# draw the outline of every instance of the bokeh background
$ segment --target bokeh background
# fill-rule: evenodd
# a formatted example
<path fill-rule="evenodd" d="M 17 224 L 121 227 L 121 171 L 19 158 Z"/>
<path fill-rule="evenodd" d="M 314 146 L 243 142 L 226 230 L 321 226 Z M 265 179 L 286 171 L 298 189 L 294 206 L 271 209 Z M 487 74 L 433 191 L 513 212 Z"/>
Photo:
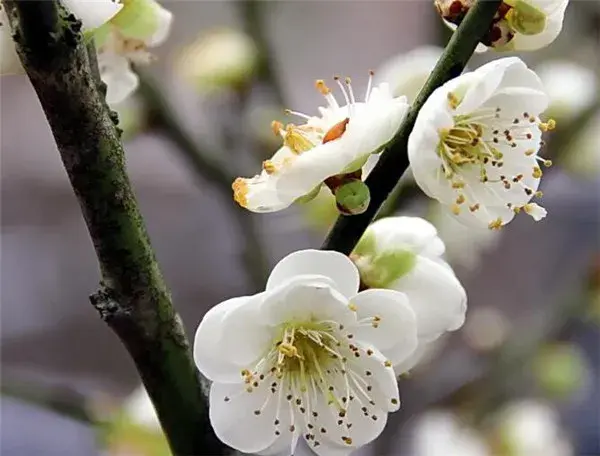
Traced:
<path fill-rule="evenodd" d="M 448 37 L 430 1 L 163 1 L 176 17 L 169 40 L 154 51 L 159 60 L 143 70 L 145 84 L 132 100 L 118 107 L 125 132 L 128 167 L 160 264 L 190 337 L 205 311 L 225 298 L 259 291 L 263 274 L 289 251 L 319 246 L 331 221 L 326 201 L 267 215 L 240 214 L 229 190 L 210 173 L 192 165 L 173 128 L 165 128 L 164 116 L 176 120 L 202 153 L 216 160 L 228 175 L 254 175 L 260 162 L 279 146 L 270 131 L 270 120 L 284 120 L 283 106 L 312 114 L 322 101 L 313 87 L 314 80 L 340 74 L 352 76 L 356 88 L 364 87 L 369 69 L 378 69 L 391 58 L 424 45 L 443 45 Z M 542 401 L 559 414 L 556 424 L 561 441 L 568 441 L 569 452 L 521 455 L 600 456 L 600 298 L 600 197 L 598 89 L 589 97 L 596 110 L 596 122 L 577 112 L 558 119 L 558 131 L 548 141 L 547 151 L 556 163 L 544 175 L 542 187 L 548 218 L 538 223 L 520 216 L 497 236 L 481 236 L 460 230 L 438 214 L 434 204 L 409 185 L 392 212 L 430 217 L 448 246 L 448 257 L 468 292 L 469 308 L 465 327 L 441 341 L 434 352 L 400 385 L 404 406 L 391 418 L 384 434 L 361 454 L 432 456 L 413 447 L 426 411 L 443 409 L 490 443 L 498 440 L 496 428 L 506 406 L 524 399 Z M 88 455 L 111 454 L 135 456 L 167 454 L 159 443 L 144 446 L 134 419 L 123 419 L 122 404 L 139 383 L 134 366 L 115 336 L 99 318 L 86 297 L 98 287 L 99 273 L 93 248 L 37 98 L 25 75 L 1 79 L 1 360 L 2 364 L 1 455 Z M 568 60 L 595 72 L 596 84 L 600 67 L 600 8 L 597 1 L 571 1 L 562 35 L 549 49 L 522 56 L 532 67 L 554 59 Z M 216 41 L 233 32 L 249 34 L 223 51 L 206 52 L 206 40 Z M 565 84 L 575 94 L 584 82 L 566 77 Z M 156 91 L 162 93 L 172 112 L 156 104 Z M 493 56 L 475 56 L 469 66 L 475 68 Z M 212 66 L 217 69 L 207 76 L 194 70 Z M 492 443 L 494 455 L 511 456 Z M 204 40 L 203 47 L 188 47 L 199 38 Z M 533 428 L 523 432 L 545 439 Z M 450 434 L 450 420 L 441 427 Z M 524 421 L 536 424 L 533 414 Z"/>

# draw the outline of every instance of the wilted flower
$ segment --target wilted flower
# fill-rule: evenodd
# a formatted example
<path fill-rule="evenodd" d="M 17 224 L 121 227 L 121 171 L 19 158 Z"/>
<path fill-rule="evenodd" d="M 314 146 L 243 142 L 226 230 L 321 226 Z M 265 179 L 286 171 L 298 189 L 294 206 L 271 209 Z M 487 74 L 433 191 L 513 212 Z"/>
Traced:
<path fill-rule="evenodd" d="M 210 419 L 217 436 L 228 445 L 246 453 L 284 451 L 293 455 L 298 441 L 302 436 L 315 452 L 322 455 L 347 454 L 377 437 L 384 428 L 388 413 L 397 410 L 400 406 L 397 382 L 393 366 L 409 357 L 417 346 L 416 318 L 404 294 L 396 291 L 372 289 L 358 293 L 359 277 L 356 267 L 345 255 L 329 251 L 304 250 L 290 254 L 276 265 L 269 278 L 264 293 L 230 299 L 212 308 L 201 321 L 195 336 L 194 356 L 200 372 L 213 381 L 210 392 Z"/>
<path fill-rule="evenodd" d="M 443 51 L 442 48 L 435 46 L 422 46 L 407 53 L 398 55 L 385 62 L 377 73 L 376 80 L 389 83 L 393 96 L 406 96 L 409 103 L 413 102 L 435 66 Z"/>
<path fill-rule="evenodd" d="M 101 77 L 107 86 L 106 100 L 110 104 L 115 104 L 121 102 L 135 90 L 139 83 L 137 75 L 131 70 L 131 63 L 144 64 L 150 63 L 154 58 L 148 49 L 162 44 L 166 39 L 170 31 L 173 17 L 171 12 L 167 10 L 154 0 L 122 0 L 124 6 L 118 14 L 93 34 L 98 51 L 98 63 Z"/>
<path fill-rule="evenodd" d="M 372 89 L 370 81 L 363 102 L 357 102 L 349 78 L 344 83 L 336 78 L 346 103 L 341 107 L 324 81 L 317 81 L 316 86 L 328 103 L 328 108 L 319 107 L 320 117 L 310 116 L 293 111 L 287 112 L 306 121 L 301 125 L 273 123 L 273 130 L 283 138 L 283 145 L 271 159 L 263 162 L 263 171 L 252 178 L 237 178 L 233 184 L 235 200 L 242 206 L 254 212 L 271 212 L 283 209 L 298 200 L 309 200 L 317 194 L 324 182 L 336 197 L 340 210 L 349 213 L 360 213 L 366 209 L 369 199 L 368 188 L 362 183 L 361 169 L 371 153 L 378 153 L 392 138 L 403 120 L 408 108 L 405 97 L 393 98 L 386 83 Z"/>
<path fill-rule="evenodd" d="M 487 46 L 491 47 L 498 51 L 524 51 L 540 49 L 548 45 L 554 41 L 562 29 L 564 16 L 569 0 L 504 0 L 495 16 L 491 27 L 479 46 L 477 51 L 485 51 Z M 436 6 L 445 23 L 453 30 L 460 24 L 469 10 L 474 4 L 476 0 L 435 0 Z"/>
<path fill-rule="evenodd" d="M 412 358 L 396 368 L 397 373 L 401 373 L 413 367 L 428 344 L 447 331 L 452 331 L 461 327 L 465 319 L 467 298 L 465 291 L 449 266 L 442 258 L 445 248 L 433 225 L 421 218 L 400 216 L 381 219 L 370 225 L 357 245 L 351 256 L 359 270 L 363 287 L 392 289 L 406 294 L 410 307 L 414 310 L 417 320 L 417 333 L 419 341 L 419 348 Z"/>
<path fill-rule="evenodd" d="M 547 113 L 559 119 L 571 118 L 591 105 L 597 95 L 598 87 L 598 81 L 594 72 L 590 69 L 572 62 L 558 60 L 545 62 L 537 66 L 535 70 L 540 78 L 549 97 L 550 103 Z"/>
<path fill-rule="evenodd" d="M 539 158 L 537 154 L 541 146 L 542 131 L 551 130 L 555 125 L 553 119 L 544 124 L 538 117 L 548 106 L 548 98 L 538 77 L 517 57 L 495 60 L 472 72 L 464 74 L 448 82 L 434 91 L 420 111 L 408 143 L 409 160 L 415 180 L 424 192 L 450 209 L 459 221 L 473 225 L 486 225 L 491 229 L 498 229 L 512 220 L 515 214 L 523 211 L 539 221 L 546 215 L 545 209 L 530 200 L 535 196 L 542 196 L 537 191 L 542 173 L 538 161 L 548 166 L 552 163 Z"/>
<path fill-rule="evenodd" d="M 63 0 L 64 6 L 78 18 L 82 23 L 83 30 L 89 32 L 101 26 L 112 18 L 124 7 L 122 3 L 112 0 L 98 0 L 94 1 L 78 0 Z M 0 5 L 0 75 L 13 74 L 19 74 L 25 72 L 17 55 L 9 24 L 9 21 L 3 6 L 4 5 Z"/>
<path fill-rule="evenodd" d="M 179 56 L 177 66 L 179 73 L 197 89 L 204 92 L 225 89 L 238 89 L 247 83 L 252 77 L 257 66 L 259 56 L 257 47 L 251 38 L 242 32 L 231 29 L 223 29 L 202 35 L 194 42 L 185 48 Z"/>

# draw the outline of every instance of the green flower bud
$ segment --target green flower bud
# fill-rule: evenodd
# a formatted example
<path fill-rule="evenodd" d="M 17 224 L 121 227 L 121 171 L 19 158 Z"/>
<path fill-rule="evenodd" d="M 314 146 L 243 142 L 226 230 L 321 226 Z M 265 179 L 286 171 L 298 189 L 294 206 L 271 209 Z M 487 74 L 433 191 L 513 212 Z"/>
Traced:
<path fill-rule="evenodd" d="M 145 41 L 155 33 L 159 25 L 159 16 L 158 18 L 159 7 L 154 0 L 125 0 L 123 8 L 110 22 L 113 26 L 117 27 L 124 36 Z"/>
<path fill-rule="evenodd" d="M 335 196 L 338 209 L 343 215 L 355 215 L 363 213 L 367 209 L 370 202 L 370 195 L 369 188 L 360 180 L 351 180 L 335 188 Z"/>
<path fill-rule="evenodd" d="M 357 263 L 360 273 L 362 282 L 370 288 L 389 288 L 397 280 L 408 273 L 414 268 L 416 261 L 416 254 L 407 250 L 397 250 L 383 253 L 364 261 L 360 261 Z M 362 248 L 366 248 L 364 244 Z"/>
<path fill-rule="evenodd" d="M 510 25 L 515 31 L 524 35 L 535 35 L 543 32 L 546 26 L 546 15 L 545 13 L 529 3 L 523 0 L 517 0 L 515 3 L 513 8 L 507 13 L 506 18 Z"/>

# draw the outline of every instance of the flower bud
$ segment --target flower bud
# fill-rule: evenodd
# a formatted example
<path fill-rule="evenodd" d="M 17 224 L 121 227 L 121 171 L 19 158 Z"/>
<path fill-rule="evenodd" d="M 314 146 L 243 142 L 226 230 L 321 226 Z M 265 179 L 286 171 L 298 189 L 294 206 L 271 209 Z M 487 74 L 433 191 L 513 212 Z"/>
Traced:
<path fill-rule="evenodd" d="M 369 188 L 361 180 L 353 179 L 343 183 L 334 190 L 334 193 L 338 209 L 343 215 L 355 215 L 363 213 L 367 209 L 370 202 L 370 195 Z"/>

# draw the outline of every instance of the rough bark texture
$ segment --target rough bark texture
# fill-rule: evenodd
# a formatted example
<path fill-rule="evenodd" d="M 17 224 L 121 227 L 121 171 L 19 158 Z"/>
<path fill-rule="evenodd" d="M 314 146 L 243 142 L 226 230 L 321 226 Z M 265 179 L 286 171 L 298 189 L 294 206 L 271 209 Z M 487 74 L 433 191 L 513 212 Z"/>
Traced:
<path fill-rule="evenodd" d="M 208 405 L 202 390 L 202 381 L 194 365 L 188 342 L 155 258 L 125 167 L 125 158 L 114 115 L 110 113 L 97 86 L 80 31 L 81 23 L 61 8 L 55 1 L 43 0 L 4 1 L 21 60 L 41 103 L 55 139 L 60 155 L 77 198 L 97 254 L 102 276 L 101 289 L 89 298 L 103 319 L 118 335 L 132 357 L 153 402 L 174 454 L 183 455 L 220 455 L 229 452 L 212 433 L 208 418 Z"/>

